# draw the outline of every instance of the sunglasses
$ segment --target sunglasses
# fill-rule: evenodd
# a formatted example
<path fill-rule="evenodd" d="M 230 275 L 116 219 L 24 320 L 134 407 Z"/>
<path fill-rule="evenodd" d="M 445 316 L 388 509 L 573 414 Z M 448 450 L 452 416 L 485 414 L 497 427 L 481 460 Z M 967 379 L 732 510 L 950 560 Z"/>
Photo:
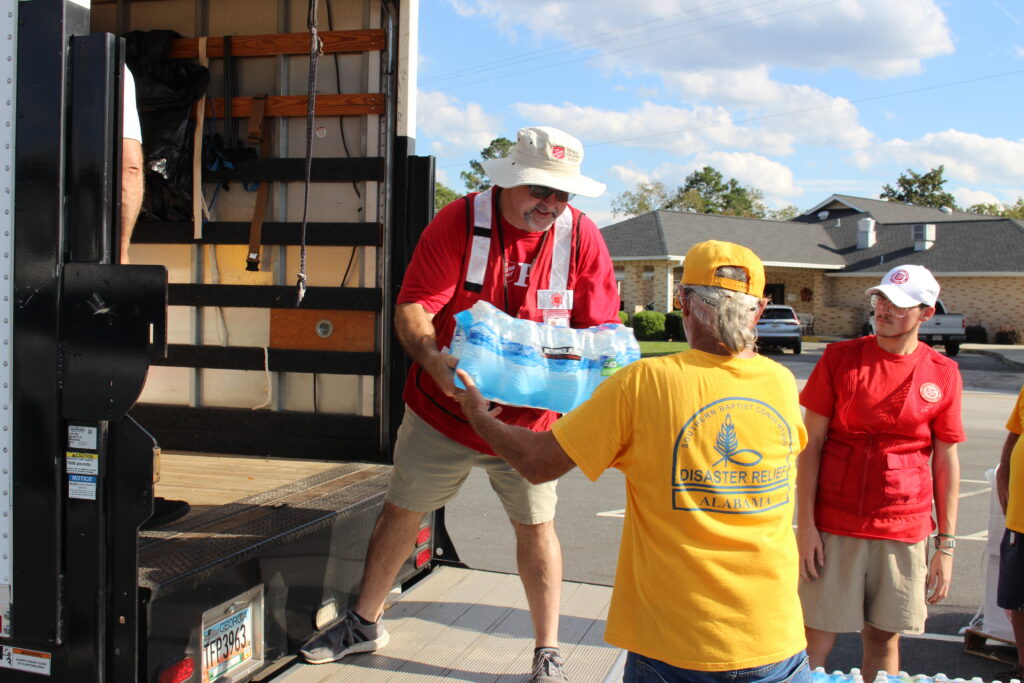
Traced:
<path fill-rule="evenodd" d="M 531 197 L 541 200 L 547 199 L 550 195 L 554 194 L 556 201 L 564 203 L 570 201 L 575 195 L 571 193 L 554 189 L 546 186 L 538 185 L 527 185 L 528 191 Z"/>
<path fill-rule="evenodd" d="M 881 295 L 876 294 L 872 294 L 870 300 L 871 306 L 876 309 L 887 309 L 894 318 L 903 318 L 907 316 L 912 309 L 916 308 L 924 308 L 924 304 L 917 306 L 913 306 L 905 308 L 896 306 L 887 298 Z"/>

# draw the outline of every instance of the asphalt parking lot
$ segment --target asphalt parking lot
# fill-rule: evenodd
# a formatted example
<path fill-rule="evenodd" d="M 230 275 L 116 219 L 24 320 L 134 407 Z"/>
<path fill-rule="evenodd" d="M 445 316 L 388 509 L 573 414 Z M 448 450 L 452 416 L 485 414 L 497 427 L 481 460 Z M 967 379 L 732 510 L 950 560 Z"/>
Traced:
<path fill-rule="evenodd" d="M 985 597 L 985 570 L 992 489 L 984 474 L 996 465 L 1006 433 L 1005 423 L 1024 380 L 1024 368 L 1009 367 L 992 356 L 962 352 L 957 358 L 964 381 L 963 415 L 968 441 L 960 446 L 961 480 L 957 551 L 952 592 L 944 603 L 931 608 L 925 637 L 902 639 L 901 666 L 907 673 L 969 678 L 977 676 L 989 681 L 1008 665 L 964 652 L 962 629 L 971 623 Z M 557 527 L 563 548 L 566 579 L 608 585 L 613 582 L 624 503 L 621 475 L 611 470 L 593 484 L 574 469 L 560 481 Z M 448 511 L 448 528 L 463 561 L 473 568 L 514 572 L 514 538 L 508 522 L 484 475 L 474 472 Z M 791 369 L 801 387 L 823 351 L 824 343 L 805 342 L 802 355 L 770 351 L 766 354 Z M 828 663 L 827 669 L 847 671 L 860 665 L 859 635 L 842 635 Z"/>

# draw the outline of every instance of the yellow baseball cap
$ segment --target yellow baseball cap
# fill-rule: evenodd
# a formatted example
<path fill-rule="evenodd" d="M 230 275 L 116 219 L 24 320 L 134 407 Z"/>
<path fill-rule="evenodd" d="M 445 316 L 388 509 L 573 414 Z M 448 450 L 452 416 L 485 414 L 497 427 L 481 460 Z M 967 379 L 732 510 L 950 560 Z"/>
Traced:
<path fill-rule="evenodd" d="M 708 240 L 694 245 L 688 252 L 684 260 L 682 281 L 683 285 L 695 285 L 714 286 L 755 296 L 759 298 L 763 296 L 765 281 L 764 268 L 762 262 L 754 252 L 743 246 L 735 243 L 712 240 Z M 746 271 L 749 282 L 744 282 L 722 277 L 716 275 L 717 269 L 724 266 L 740 267 Z"/>

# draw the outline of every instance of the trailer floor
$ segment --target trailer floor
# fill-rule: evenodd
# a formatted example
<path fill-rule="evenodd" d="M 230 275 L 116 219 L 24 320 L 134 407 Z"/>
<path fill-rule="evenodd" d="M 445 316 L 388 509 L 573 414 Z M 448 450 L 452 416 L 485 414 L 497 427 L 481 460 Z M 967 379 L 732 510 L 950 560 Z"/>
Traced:
<path fill-rule="evenodd" d="M 449 680 L 510 683 L 528 680 L 534 644 L 530 616 L 520 579 L 515 575 L 442 567 L 399 597 L 383 614 L 391 643 L 377 653 L 350 656 L 338 662 L 320 665 L 296 664 L 273 678 L 274 683 L 297 683 L 347 681 L 372 682 L 411 682 Z M 566 661 L 566 671 L 571 681 L 594 683 L 620 680 L 624 653 L 603 641 L 604 626 L 612 588 L 564 581 L 560 624 L 561 652 Z"/>

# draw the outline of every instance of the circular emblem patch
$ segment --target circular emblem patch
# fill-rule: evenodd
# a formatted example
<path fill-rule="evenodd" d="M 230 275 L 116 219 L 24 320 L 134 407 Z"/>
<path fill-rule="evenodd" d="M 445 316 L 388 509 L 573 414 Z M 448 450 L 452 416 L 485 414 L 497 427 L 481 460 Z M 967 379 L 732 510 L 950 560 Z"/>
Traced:
<path fill-rule="evenodd" d="M 904 270 L 898 270 L 893 272 L 890 278 L 891 282 L 898 285 L 907 282 L 909 279 L 909 273 Z"/>
<path fill-rule="evenodd" d="M 942 397 L 941 389 L 936 384 L 928 382 L 920 386 L 920 396 L 927 402 L 934 403 L 938 402 Z"/>

